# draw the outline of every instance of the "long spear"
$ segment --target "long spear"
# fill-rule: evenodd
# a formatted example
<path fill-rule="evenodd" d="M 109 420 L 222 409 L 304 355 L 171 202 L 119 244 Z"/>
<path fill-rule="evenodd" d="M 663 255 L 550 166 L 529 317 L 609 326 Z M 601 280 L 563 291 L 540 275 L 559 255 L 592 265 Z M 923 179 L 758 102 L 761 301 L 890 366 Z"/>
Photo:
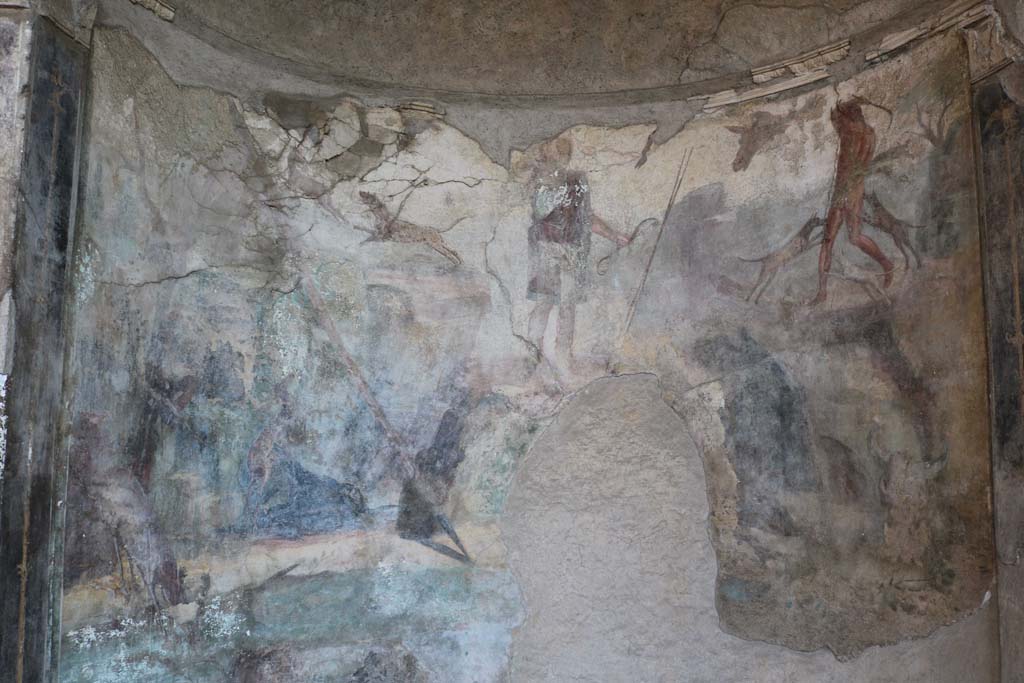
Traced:
<path fill-rule="evenodd" d="M 670 212 L 675 202 L 691 158 L 693 150 L 691 146 L 685 153 L 676 176 L 675 183 L 661 222 L 656 239 L 640 282 L 633 296 L 629 306 L 622 336 L 624 337 L 628 332 L 635 314 L 638 301 L 644 288 L 649 274 Z"/>
<path fill-rule="evenodd" d="M 319 326 L 324 330 L 346 369 L 353 384 L 391 444 L 400 450 L 405 446 L 405 441 L 388 419 L 383 408 L 374 394 L 354 358 L 347 349 L 331 317 L 328 312 L 318 289 L 308 269 L 303 266 L 300 272 L 300 284 L 316 315 Z"/>

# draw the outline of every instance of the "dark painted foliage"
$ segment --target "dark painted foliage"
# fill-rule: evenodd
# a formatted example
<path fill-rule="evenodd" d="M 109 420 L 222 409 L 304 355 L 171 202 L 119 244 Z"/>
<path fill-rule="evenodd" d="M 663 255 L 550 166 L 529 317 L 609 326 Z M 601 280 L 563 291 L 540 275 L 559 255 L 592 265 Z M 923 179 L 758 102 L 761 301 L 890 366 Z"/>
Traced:
<path fill-rule="evenodd" d="M 818 482 L 811 455 L 804 393 L 783 368 L 745 329 L 733 336 L 718 336 L 699 344 L 697 354 L 702 363 L 720 372 L 730 372 L 723 380 L 725 399 L 722 415 L 731 459 L 742 489 L 739 513 L 741 524 L 789 536 L 796 532 L 782 498 L 788 492 L 814 489 Z"/>

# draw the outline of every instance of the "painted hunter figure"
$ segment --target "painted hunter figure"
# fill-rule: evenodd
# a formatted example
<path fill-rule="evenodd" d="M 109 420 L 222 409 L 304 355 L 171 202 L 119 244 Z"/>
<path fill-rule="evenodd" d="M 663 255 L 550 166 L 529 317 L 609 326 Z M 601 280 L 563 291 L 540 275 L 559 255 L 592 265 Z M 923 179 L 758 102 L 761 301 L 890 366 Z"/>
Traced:
<path fill-rule="evenodd" d="M 819 284 L 817 294 L 809 304 L 814 305 L 824 302 L 827 298 L 827 285 L 835 241 L 842 226 L 846 223 L 850 242 L 877 262 L 883 268 L 883 283 L 886 288 L 893 282 L 893 264 L 872 239 L 862 233 L 863 209 L 865 194 L 865 182 L 874 156 L 876 139 L 875 131 L 865 118 L 860 105 L 860 97 L 846 101 L 839 101 L 831 112 L 831 121 L 839 137 L 839 146 L 833 190 L 819 255 Z"/>
<path fill-rule="evenodd" d="M 559 138 L 542 144 L 532 175 L 534 190 L 532 206 L 532 220 L 528 233 L 528 257 L 529 277 L 526 297 L 535 303 L 529 317 L 528 337 L 542 353 L 551 310 L 558 308 L 555 347 L 556 358 L 564 367 L 573 365 L 572 348 L 577 304 L 584 298 L 588 277 L 588 264 L 592 232 L 622 247 L 630 244 L 638 231 L 628 236 L 614 230 L 591 210 L 589 184 L 585 173 L 569 168 L 573 149 L 571 140 Z"/>

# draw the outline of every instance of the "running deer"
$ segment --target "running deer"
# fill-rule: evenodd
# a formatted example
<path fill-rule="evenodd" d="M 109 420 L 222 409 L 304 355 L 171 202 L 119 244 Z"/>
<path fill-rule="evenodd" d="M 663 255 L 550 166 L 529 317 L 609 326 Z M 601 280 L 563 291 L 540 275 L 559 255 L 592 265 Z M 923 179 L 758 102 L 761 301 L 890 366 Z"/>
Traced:
<path fill-rule="evenodd" d="M 460 265 L 462 260 L 459 254 L 445 243 L 440 231 L 434 228 L 417 225 L 393 216 L 380 199 L 375 195 L 371 193 L 360 191 L 359 195 L 364 204 L 370 209 L 375 219 L 375 233 L 365 242 L 380 241 L 390 241 L 402 243 L 423 243 L 456 265 Z M 460 219 L 447 228 L 449 229 L 462 220 Z"/>

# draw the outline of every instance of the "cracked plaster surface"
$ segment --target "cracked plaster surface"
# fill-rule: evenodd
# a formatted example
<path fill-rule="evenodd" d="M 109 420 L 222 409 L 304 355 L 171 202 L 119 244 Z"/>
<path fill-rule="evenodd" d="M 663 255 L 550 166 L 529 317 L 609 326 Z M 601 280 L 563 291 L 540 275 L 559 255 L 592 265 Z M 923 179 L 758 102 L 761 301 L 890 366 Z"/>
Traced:
<path fill-rule="evenodd" d="M 276 94 L 302 98 L 334 98 L 345 92 L 370 105 L 390 106 L 410 99 L 441 103 L 448 121 L 478 142 L 492 159 L 505 166 L 512 151 L 543 141 L 574 125 L 618 126 L 656 123 L 653 142 L 659 146 L 678 132 L 703 106 L 688 99 L 750 84 L 749 69 L 848 37 L 854 42 L 849 58 L 830 68 L 841 81 L 864 68 L 864 55 L 885 36 L 930 18 L 946 3 L 887 1 L 811 3 L 653 3 L 618 23 L 603 21 L 599 38 L 590 35 L 597 23 L 571 21 L 572 7 L 546 2 L 539 8 L 513 3 L 485 3 L 462 10 L 461 19 L 446 16 L 444 4 L 421 3 L 394 16 L 388 7 L 375 5 L 372 13 L 358 5 L 329 3 L 320 11 L 282 13 L 266 5 L 226 1 L 182 6 L 173 24 L 130 3 L 101 2 L 96 25 L 123 28 L 142 41 L 178 83 L 209 87 L 255 105 Z M 408 49 L 392 50 L 388 41 L 361 42 L 353 27 L 379 20 L 398 41 L 409 31 Z M 518 20 L 524 40 L 506 29 L 500 39 L 476 28 L 446 36 L 464 22 L 501 25 L 502 17 L 521 12 L 531 17 Z M 630 13 L 628 6 L 611 2 L 605 7 L 587 6 L 587 12 Z M 293 54 L 305 48 L 289 38 L 293 31 L 310 38 L 302 46 L 319 46 L 310 56 Z M 735 47 L 749 39 L 767 53 Z M 808 36 L 806 17 L 815 18 L 816 36 Z M 544 23 L 549 12 L 559 15 L 559 22 Z M 634 42 L 618 32 L 644 34 Z M 669 30 L 680 21 L 687 26 L 682 32 Z M 432 26 L 426 41 L 419 25 Z M 352 40 L 335 41 L 335 33 L 348 35 Z M 720 44 L 736 53 L 727 56 Z M 458 59 L 474 65 L 465 69 Z"/>
<path fill-rule="evenodd" d="M 601 2 L 581 8 L 570 2 L 473 2 L 454 7 L 446 3 L 380 3 L 370 6 L 311 1 L 299 12 L 281 13 L 271 2 L 179 1 L 179 15 L 233 40 L 258 46 L 262 50 L 300 64 L 319 65 L 343 64 L 349 76 L 417 87 L 509 94 L 559 94 L 647 88 L 718 77 L 872 29 L 910 10 L 920 12 L 927 3 L 902 0 L 764 1 L 734 0 L 629 3 Z M 387 25 L 391 41 L 364 40 L 372 27 Z M 339 32 L 345 32 L 351 40 L 333 40 Z M 302 43 L 291 40 L 292 35 L 308 36 Z M 431 40 L 419 40 L 423 31 L 431 32 Z"/>
<path fill-rule="evenodd" d="M 145 613 L 145 599 L 117 582 L 99 527 L 83 522 L 66 588 L 67 677 L 92 671 L 101 680 L 144 680 L 186 652 L 212 671 L 299 667 L 323 676 L 352 674 L 368 661 L 365 642 L 403 646 L 435 680 L 598 680 L 670 679 L 685 660 L 709 680 L 849 680 L 900 675 L 935 681 L 991 670 L 992 612 L 982 606 L 990 575 L 986 511 L 973 507 L 987 492 L 985 437 L 969 427 L 984 409 L 983 365 L 962 363 L 964 345 L 981 338 L 971 184 L 957 169 L 964 138 L 951 133 L 951 151 L 937 153 L 919 128 L 921 107 L 962 119 L 966 103 L 954 99 L 962 56 L 952 37 L 937 39 L 853 80 L 782 102 L 756 103 L 701 117 L 653 147 L 656 124 L 570 126 L 500 157 L 448 118 L 333 94 L 236 98 L 175 84 L 138 42 L 116 29 L 96 34 L 84 227 L 76 265 L 74 411 L 96 415 L 107 445 L 91 457 L 131 467 L 134 435 L 152 391 L 181 408 L 158 414 L 145 498 L 185 567 L 190 602 L 113 633 L 109 620 Z M 782 244 L 810 213 L 826 209 L 837 142 L 827 117 L 836 100 L 856 95 L 876 104 L 866 113 L 890 162 L 871 183 L 903 217 L 932 226 L 917 239 L 926 267 L 900 267 L 896 284 L 879 299 L 868 285 L 872 263 L 841 238 L 831 301 L 823 311 L 805 308 L 817 279 L 810 255 L 781 272 L 761 304 L 745 301 L 757 267 L 744 262 Z M 625 247 L 592 235 L 586 294 L 577 302 L 571 360 L 558 353 L 554 312 L 539 337 L 529 328 L 537 303 L 528 297 L 527 231 L 551 156 L 561 149 L 568 169 L 585 174 L 590 209 L 616 231 L 636 237 Z M 243 475 L 287 393 L 277 450 L 315 473 L 360 486 L 376 522 L 317 541 L 316 551 L 228 534 L 243 509 Z M 437 423 L 464 384 L 481 397 L 466 417 L 465 452 L 445 508 L 479 562 L 470 568 L 391 534 L 388 513 L 400 496 L 404 472 L 381 445 L 385 436 L 351 372 L 359 366 L 390 424 L 410 452 L 429 447 Z M 793 109 L 803 113 L 734 171 L 738 128 L 763 110 L 780 117 Z M 317 593 L 371 595 L 331 637 L 307 626 Z M 795 473 L 782 479 L 744 454 L 751 440 L 769 443 L 757 456 Z M 552 648 L 555 636 L 585 633 L 578 650 Z M 956 669 L 941 661 L 949 646 L 971 652 Z M 906 396 L 915 390 L 934 403 L 919 413 Z M 566 584 L 561 566 L 574 561 L 580 584 Z M 822 453 L 845 457 L 848 469 L 832 470 Z M 132 657 L 106 657 L 127 641 Z M 677 175 L 681 192 L 664 214 Z M 587 652 L 606 638 L 617 646 Z M 87 490 L 70 504 L 89 506 Z"/>
<path fill-rule="evenodd" d="M 523 588 L 528 615 L 515 634 L 511 675 L 513 681 L 603 681 L 652 680 L 723 681 L 939 681 L 990 680 L 993 656 L 991 607 L 986 607 L 932 638 L 884 648 L 871 648 L 852 662 L 838 663 L 827 653 L 803 653 L 736 638 L 720 631 L 713 593 L 717 570 L 709 534 L 705 478 L 715 476 L 702 465 L 700 450 L 686 423 L 665 401 L 666 388 L 657 376 L 643 374 L 599 379 L 569 398 L 553 423 L 541 434 L 517 475 L 502 528 L 511 550 L 510 559 Z M 949 658 L 947 648 L 953 648 L 958 656 Z"/>

